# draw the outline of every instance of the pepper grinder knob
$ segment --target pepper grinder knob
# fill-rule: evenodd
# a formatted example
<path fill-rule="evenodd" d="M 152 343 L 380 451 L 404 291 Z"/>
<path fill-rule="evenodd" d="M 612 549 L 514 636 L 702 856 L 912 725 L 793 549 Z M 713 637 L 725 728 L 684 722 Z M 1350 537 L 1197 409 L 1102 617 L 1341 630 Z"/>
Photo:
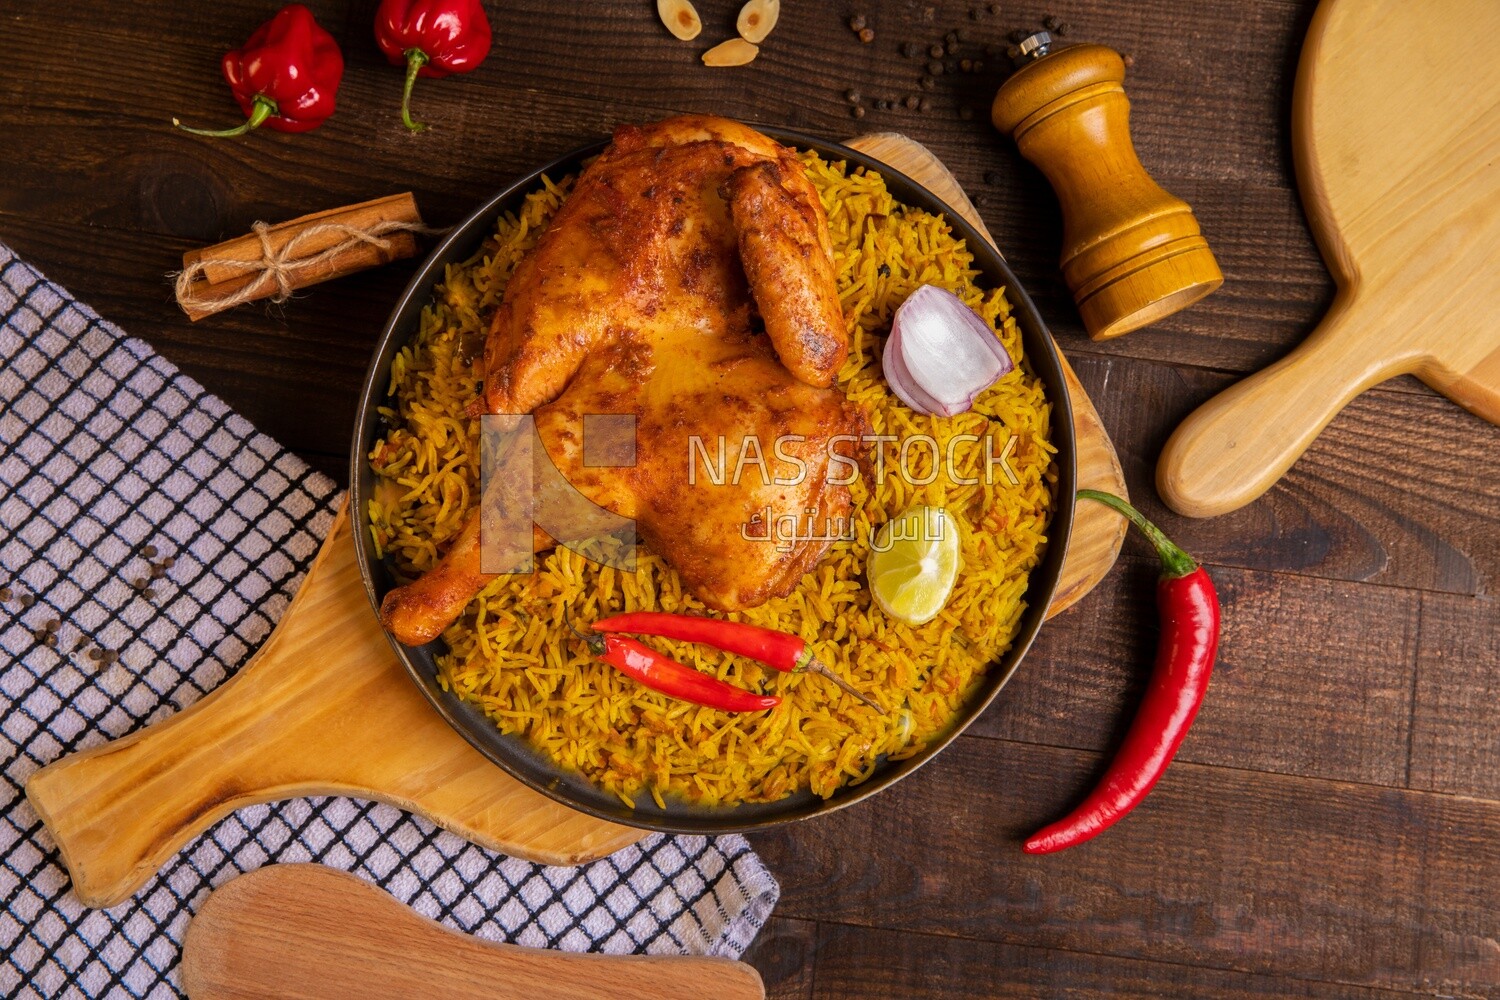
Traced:
<path fill-rule="evenodd" d="M 1044 172 L 1060 200 L 1065 221 L 1061 267 L 1092 339 L 1113 338 L 1155 322 L 1203 298 L 1221 285 L 1224 278 L 1189 206 L 1160 187 L 1140 163 L 1129 133 L 1129 103 L 1122 87 L 1126 66 L 1118 52 L 1098 44 L 1055 45 L 1049 33 L 1037 32 L 1009 50 L 1019 69 L 1000 87 L 992 106 L 992 122 L 999 131 L 1013 136 L 1024 156 Z"/>

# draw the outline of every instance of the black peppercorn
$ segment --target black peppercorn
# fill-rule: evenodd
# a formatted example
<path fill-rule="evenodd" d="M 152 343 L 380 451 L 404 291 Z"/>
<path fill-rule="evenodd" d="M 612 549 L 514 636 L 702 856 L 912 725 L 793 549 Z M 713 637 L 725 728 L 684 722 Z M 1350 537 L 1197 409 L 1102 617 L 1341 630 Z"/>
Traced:
<path fill-rule="evenodd" d="M 963 59 L 960 63 L 960 67 L 963 72 L 972 72 L 973 68 L 973 62 L 969 59 Z"/>
<path fill-rule="evenodd" d="M 850 104 L 858 104 L 862 102 L 862 95 L 858 90 L 850 89 L 845 92 L 845 100 Z"/>
<path fill-rule="evenodd" d="M 985 184 L 990 185 L 995 185 L 1000 183 L 1000 176 L 996 171 L 991 170 L 984 172 L 983 179 Z"/>
<path fill-rule="evenodd" d="M 920 86 L 925 90 L 932 90 L 936 87 L 936 82 L 935 78 L 929 75 L 924 75 L 920 81 Z"/>
<path fill-rule="evenodd" d="M 947 52 L 941 44 L 933 44 L 928 50 L 928 55 L 935 59 L 941 59 Z"/>
<path fill-rule="evenodd" d="M 850 29 L 856 33 L 861 31 L 867 27 L 867 23 L 866 18 L 862 15 L 856 15 L 850 18 L 849 25 Z"/>
<path fill-rule="evenodd" d="M 850 110 L 851 115 L 855 118 L 858 119 L 865 117 L 866 111 L 864 107 L 859 105 L 854 105 Z"/>
<path fill-rule="evenodd" d="M 30 609 L 36 602 L 35 595 L 28 593 L 21 595 L 19 600 L 22 607 Z"/>
<path fill-rule="evenodd" d="M 1060 36 L 1066 36 L 1070 30 L 1070 26 L 1066 21 L 1058 25 L 1055 32 Z"/>
<path fill-rule="evenodd" d="M 1057 31 L 1062 22 L 1054 15 L 1048 14 L 1043 17 L 1042 22 L 1043 27 L 1049 31 Z"/>
<path fill-rule="evenodd" d="M 917 95 L 913 94 L 907 96 L 903 102 L 907 110 L 915 110 L 919 107 L 920 99 Z"/>
<path fill-rule="evenodd" d="M 937 76 L 942 74 L 944 70 L 943 63 L 937 59 L 933 59 L 926 64 L 927 73 L 933 76 Z"/>
<path fill-rule="evenodd" d="M 902 55 L 906 58 L 914 58 L 920 50 L 918 44 L 912 41 L 908 41 L 903 43 L 900 50 Z"/>
<path fill-rule="evenodd" d="M 968 13 L 969 19 L 976 21 L 980 20 L 981 16 L 981 12 L 979 8 L 971 8 Z"/>
<path fill-rule="evenodd" d="M 919 110 L 925 113 L 931 109 L 931 99 L 924 97 L 920 99 L 919 106 Z"/>
<path fill-rule="evenodd" d="M 988 4 L 988 12 L 993 15 L 1001 13 L 1001 4 L 997 2 L 992 2 Z"/>

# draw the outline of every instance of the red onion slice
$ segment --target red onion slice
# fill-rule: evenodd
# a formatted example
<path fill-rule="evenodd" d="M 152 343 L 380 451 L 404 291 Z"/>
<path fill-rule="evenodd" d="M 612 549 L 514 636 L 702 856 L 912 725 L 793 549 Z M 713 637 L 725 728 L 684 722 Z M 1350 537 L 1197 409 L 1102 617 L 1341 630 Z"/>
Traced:
<path fill-rule="evenodd" d="M 953 415 L 944 412 L 944 406 L 930 395 L 913 379 L 903 360 L 901 346 L 893 333 L 887 340 L 882 358 L 882 367 L 889 386 L 904 403 L 919 413 Z"/>
<path fill-rule="evenodd" d="M 881 362 L 888 383 L 899 398 L 918 412 L 952 417 L 970 409 L 977 396 L 1014 368 L 1012 360 L 990 326 L 951 292 L 930 284 L 919 287 L 897 308 Z"/>

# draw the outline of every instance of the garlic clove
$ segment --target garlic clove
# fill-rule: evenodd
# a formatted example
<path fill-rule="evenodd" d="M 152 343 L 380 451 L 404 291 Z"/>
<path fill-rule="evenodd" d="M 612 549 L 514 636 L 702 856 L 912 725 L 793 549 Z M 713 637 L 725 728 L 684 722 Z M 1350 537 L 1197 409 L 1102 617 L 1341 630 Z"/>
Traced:
<path fill-rule="evenodd" d="M 658 15 L 669 31 L 679 40 L 688 41 L 697 37 L 702 29 L 701 18 L 689 0 L 657 0 Z"/>
<path fill-rule="evenodd" d="M 734 38 L 717 45 L 703 53 L 702 60 L 705 65 L 713 67 L 724 67 L 745 65 L 755 59 L 759 51 L 757 46 L 741 38 Z"/>
<path fill-rule="evenodd" d="M 768 36 L 775 27 L 779 17 L 780 0 L 750 0 L 742 7 L 737 20 L 737 29 L 741 37 L 747 41 L 758 45 Z"/>

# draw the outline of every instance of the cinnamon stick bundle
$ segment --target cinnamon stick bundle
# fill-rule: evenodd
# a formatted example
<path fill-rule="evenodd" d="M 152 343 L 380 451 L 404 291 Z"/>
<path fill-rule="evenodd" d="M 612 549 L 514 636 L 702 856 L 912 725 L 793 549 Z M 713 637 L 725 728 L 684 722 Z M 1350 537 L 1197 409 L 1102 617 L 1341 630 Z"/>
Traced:
<path fill-rule="evenodd" d="M 435 232 L 424 225 L 412 194 L 408 192 L 311 214 L 273 226 L 258 221 L 252 233 L 183 255 L 183 271 L 177 276 L 176 295 L 179 304 L 193 322 L 242 303 L 272 297 L 282 302 L 292 291 L 417 254 L 416 235 Z"/>

